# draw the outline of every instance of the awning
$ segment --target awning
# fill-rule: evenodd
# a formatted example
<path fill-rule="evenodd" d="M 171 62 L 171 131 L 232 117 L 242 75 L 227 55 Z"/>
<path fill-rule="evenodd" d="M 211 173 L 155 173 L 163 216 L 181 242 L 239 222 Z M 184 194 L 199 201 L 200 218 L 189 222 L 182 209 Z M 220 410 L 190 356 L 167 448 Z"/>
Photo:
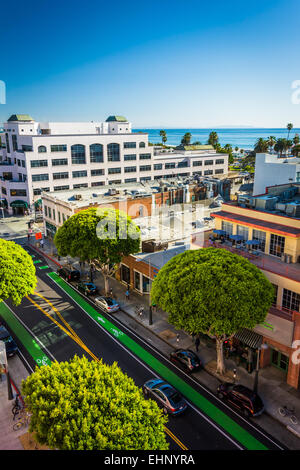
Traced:
<path fill-rule="evenodd" d="M 26 208 L 28 207 L 28 203 L 24 201 L 20 200 L 16 200 L 10 203 L 11 208 L 12 207 L 26 207 Z"/>
<path fill-rule="evenodd" d="M 244 328 L 240 330 L 233 336 L 237 339 L 246 345 L 252 348 L 256 349 L 260 347 L 262 343 L 263 337 L 260 335 L 251 330 Z"/>
<path fill-rule="evenodd" d="M 38 200 L 34 202 L 34 204 L 35 208 L 36 208 L 42 205 L 42 199 L 38 199 Z"/>

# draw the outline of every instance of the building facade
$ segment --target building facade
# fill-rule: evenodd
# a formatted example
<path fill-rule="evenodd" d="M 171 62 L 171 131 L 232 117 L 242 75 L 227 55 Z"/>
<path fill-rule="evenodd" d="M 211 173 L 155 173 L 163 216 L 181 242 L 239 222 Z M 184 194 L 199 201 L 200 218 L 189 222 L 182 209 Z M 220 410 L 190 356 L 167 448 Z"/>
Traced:
<path fill-rule="evenodd" d="M 147 181 L 178 176 L 186 177 L 195 174 L 206 176 L 227 174 L 228 168 L 228 157 L 225 153 L 218 155 L 212 148 L 182 149 L 171 153 L 154 152 L 154 147 L 148 144 L 148 134 L 140 132 L 136 133 L 132 132 L 131 124 L 123 116 L 111 116 L 104 122 L 80 122 L 76 123 L 58 122 L 37 122 L 27 115 L 12 115 L 4 125 L 4 139 L 0 154 L 1 201 L 8 211 L 17 210 L 21 211 L 33 206 L 43 192 L 85 188 Z"/>
<path fill-rule="evenodd" d="M 294 157 L 281 157 L 277 155 L 261 153 L 256 154 L 254 183 L 253 190 L 253 195 L 264 194 L 268 186 L 286 184 L 292 182 L 300 182 L 300 158 Z"/>

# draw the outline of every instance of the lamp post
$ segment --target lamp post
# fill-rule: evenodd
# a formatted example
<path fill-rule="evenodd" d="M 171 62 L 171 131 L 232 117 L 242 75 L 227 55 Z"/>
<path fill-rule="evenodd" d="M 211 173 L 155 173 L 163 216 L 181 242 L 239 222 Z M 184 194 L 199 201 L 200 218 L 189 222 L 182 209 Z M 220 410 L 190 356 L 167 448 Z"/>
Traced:
<path fill-rule="evenodd" d="M 149 269 L 149 325 L 151 325 L 153 324 L 152 313 L 152 308 L 151 304 L 150 291 L 151 275 L 151 271 L 150 256 L 149 258 L 149 263 L 148 261 Z M 136 262 L 140 262 L 145 260 L 136 258 Z"/>
<path fill-rule="evenodd" d="M 257 348 L 257 360 L 255 373 L 253 390 L 256 394 L 258 390 L 258 377 L 259 371 L 260 355 L 260 351 L 263 349 L 267 349 L 268 347 L 268 345 L 266 343 L 262 343 L 260 347 Z"/>

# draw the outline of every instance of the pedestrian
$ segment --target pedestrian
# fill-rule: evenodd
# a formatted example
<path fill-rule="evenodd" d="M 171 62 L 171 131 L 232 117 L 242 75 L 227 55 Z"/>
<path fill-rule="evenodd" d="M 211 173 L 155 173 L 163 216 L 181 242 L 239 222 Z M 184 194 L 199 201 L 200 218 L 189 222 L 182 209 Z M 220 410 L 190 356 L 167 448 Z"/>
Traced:
<path fill-rule="evenodd" d="M 29 231 L 27 235 L 28 241 L 29 243 L 30 238 L 30 234 Z"/>
<path fill-rule="evenodd" d="M 43 250 L 44 246 L 44 241 L 45 240 L 41 239 L 40 244 L 40 245 Z"/>
<path fill-rule="evenodd" d="M 112 288 L 110 288 L 109 293 L 110 293 L 110 297 L 113 298 L 113 292 Z"/>
<path fill-rule="evenodd" d="M 180 336 L 178 333 L 176 337 L 176 342 L 179 343 L 180 337 Z"/>
<path fill-rule="evenodd" d="M 195 347 L 197 352 L 199 351 L 200 339 L 198 335 L 195 340 Z"/>
<path fill-rule="evenodd" d="M 125 294 L 126 300 L 129 300 L 129 290 L 127 289 Z"/>

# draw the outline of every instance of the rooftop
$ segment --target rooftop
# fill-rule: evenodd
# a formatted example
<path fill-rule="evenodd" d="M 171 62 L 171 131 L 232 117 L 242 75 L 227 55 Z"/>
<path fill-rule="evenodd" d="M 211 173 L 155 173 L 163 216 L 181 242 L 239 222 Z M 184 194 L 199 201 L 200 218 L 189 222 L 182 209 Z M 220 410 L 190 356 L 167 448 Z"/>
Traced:
<path fill-rule="evenodd" d="M 30 115 L 26 114 L 15 114 L 11 115 L 7 122 L 30 122 L 34 121 L 32 117 Z"/>
<path fill-rule="evenodd" d="M 132 256 L 143 261 L 149 264 L 153 267 L 160 269 L 169 261 L 175 256 L 184 252 L 185 251 L 190 249 L 190 244 L 184 244 L 176 246 L 174 245 L 166 250 L 159 251 L 152 253 L 139 253 Z"/>
<path fill-rule="evenodd" d="M 128 122 L 128 121 L 125 117 L 121 116 L 114 115 L 110 116 L 106 119 L 106 122 Z"/>

